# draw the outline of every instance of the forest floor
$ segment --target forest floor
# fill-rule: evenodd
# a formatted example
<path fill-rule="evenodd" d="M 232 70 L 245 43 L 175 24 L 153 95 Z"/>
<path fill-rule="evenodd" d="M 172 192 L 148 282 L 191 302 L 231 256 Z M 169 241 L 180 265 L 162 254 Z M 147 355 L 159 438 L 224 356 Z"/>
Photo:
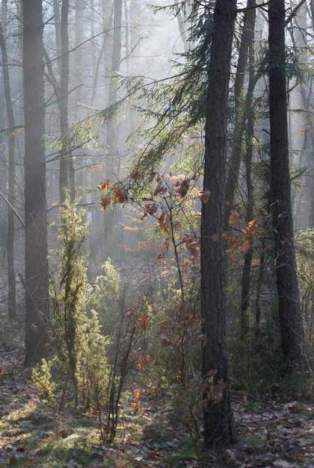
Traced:
<path fill-rule="evenodd" d="M 0 466 L 43 467 L 67 467 L 72 468 L 84 466 L 121 468 L 168 467 L 268 467 L 286 468 L 293 467 L 314 467 L 314 404 L 300 401 L 283 402 L 275 401 L 260 401 L 234 402 L 235 420 L 239 442 L 219 456 L 212 453 L 199 453 L 169 407 L 162 402 L 150 400 L 145 402 L 138 414 L 133 414 L 131 407 L 123 413 L 117 442 L 112 445 L 105 445 L 100 442 L 95 419 L 69 411 L 59 414 L 55 409 L 40 402 L 35 390 L 28 382 L 26 374 L 22 367 L 22 353 L 0 348 Z"/>

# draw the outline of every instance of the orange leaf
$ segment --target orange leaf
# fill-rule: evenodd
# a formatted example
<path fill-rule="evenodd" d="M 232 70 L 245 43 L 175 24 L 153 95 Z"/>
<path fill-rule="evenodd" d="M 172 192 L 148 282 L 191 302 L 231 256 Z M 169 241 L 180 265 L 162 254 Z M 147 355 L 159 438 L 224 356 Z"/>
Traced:
<path fill-rule="evenodd" d="M 132 392 L 132 407 L 133 411 L 135 414 L 139 412 L 140 408 L 141 391 L 139 388 L 135 388 Z"/>
<path fill-rule="evenodd" d="M 111 197 L 106 195 L 107 196 L 103 196 L 101 200 L 101 204 L 104 210 L 106 210 L 111 204 Z"/>
<path fill-rule="evenodd" d="M 145 355 L 145 356 L 139 358 L 138 363 L 137 361 L 137 366 L 138 370 L 144 370 L 144 368 L 150 363 L 150 359 L 151 360 L 149 355 Z"/>
<path fill-rule="evenodd" d="M 149 325 L 150 319 L 150 317 L 146 314 L 140 317 L 138 323 L 139 321 L 139 325 L 143 330 L 147 330 L 147 329 Z"/>
<path fill-rule="evenodd" d="M 246 227 L 245 230 L 246 237 L 252 240 L 255 238 L 257 231 L 257 220 L 255 219 L 249 222 Z"/>
<path fill-rule="evenodd" d="M 110 181 L 108 180 L 103 181 L 100 185 L 99 183 L 98 188 L 100 191 L 106 191 L 108 190 L 110 186 Z"/>

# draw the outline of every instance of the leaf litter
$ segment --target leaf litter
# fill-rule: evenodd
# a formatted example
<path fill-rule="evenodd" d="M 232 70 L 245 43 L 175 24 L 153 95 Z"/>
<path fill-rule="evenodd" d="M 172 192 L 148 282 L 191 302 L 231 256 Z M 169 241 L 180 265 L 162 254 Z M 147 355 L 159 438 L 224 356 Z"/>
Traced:
<path fill-rule="evenodd" d="M 118 468 L 173 467 L 196 467 L 283 468 L 314 467 L 314 403 L 306 401 L 271 401 L 250 402 L 234 401 L 234 410 L 238 441 L 235 445 L 219 454 L 211 452 L 205 453 L 191 443 L 191 438 L 167 401 L 151 398 L 143 399 L 140 410 L 134 414 L 131 401 L 122 416 L 119 437 L 114 445 L 105 445 L 100 442 L 97 428 L 94 419 L 70 411 L 65 414 L 57 414 L 55 409 L 41 402 L 35 390 L 29 382 L 29 375 L 23 370 L 21 354 L 0 349 L 0 467 L 10 466 L 35 467 L 64 467 L 73 468 L 85 466 Z"/>

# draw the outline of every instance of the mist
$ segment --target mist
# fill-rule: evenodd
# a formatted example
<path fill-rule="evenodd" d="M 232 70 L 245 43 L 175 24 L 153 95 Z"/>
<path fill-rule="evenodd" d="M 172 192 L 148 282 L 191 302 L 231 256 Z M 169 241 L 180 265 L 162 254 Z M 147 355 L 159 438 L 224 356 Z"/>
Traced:
<path fill-rule="evenodd" d="M 313 445 L 310 440 L 301 448 L 296 441 L 309 439 L 313 401 L 314 286 L 313 277 L 314 204 L 313 50 L 314 0 L 179 0 L 0 0 L 0 393 L 4 393 L 0 409 L 0 465 L 43 466 L 190 466 L 292 466 L 311 466 Z"/>

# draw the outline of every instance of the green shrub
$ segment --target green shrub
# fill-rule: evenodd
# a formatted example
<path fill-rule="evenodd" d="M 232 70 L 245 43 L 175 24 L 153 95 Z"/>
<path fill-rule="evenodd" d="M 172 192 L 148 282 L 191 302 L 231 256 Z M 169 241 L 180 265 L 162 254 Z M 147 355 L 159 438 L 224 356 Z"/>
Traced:
<path fill-rule="evenodd" d="M 51 370 L 54 363 L 53 360 L 42 359 L 40 363 L 32 370 L 32 382 L 37 389 L 40 395 L 43 399 L 48 401 L 52 401 L 55 397 L 56 385 L 53 380 Z"/>

